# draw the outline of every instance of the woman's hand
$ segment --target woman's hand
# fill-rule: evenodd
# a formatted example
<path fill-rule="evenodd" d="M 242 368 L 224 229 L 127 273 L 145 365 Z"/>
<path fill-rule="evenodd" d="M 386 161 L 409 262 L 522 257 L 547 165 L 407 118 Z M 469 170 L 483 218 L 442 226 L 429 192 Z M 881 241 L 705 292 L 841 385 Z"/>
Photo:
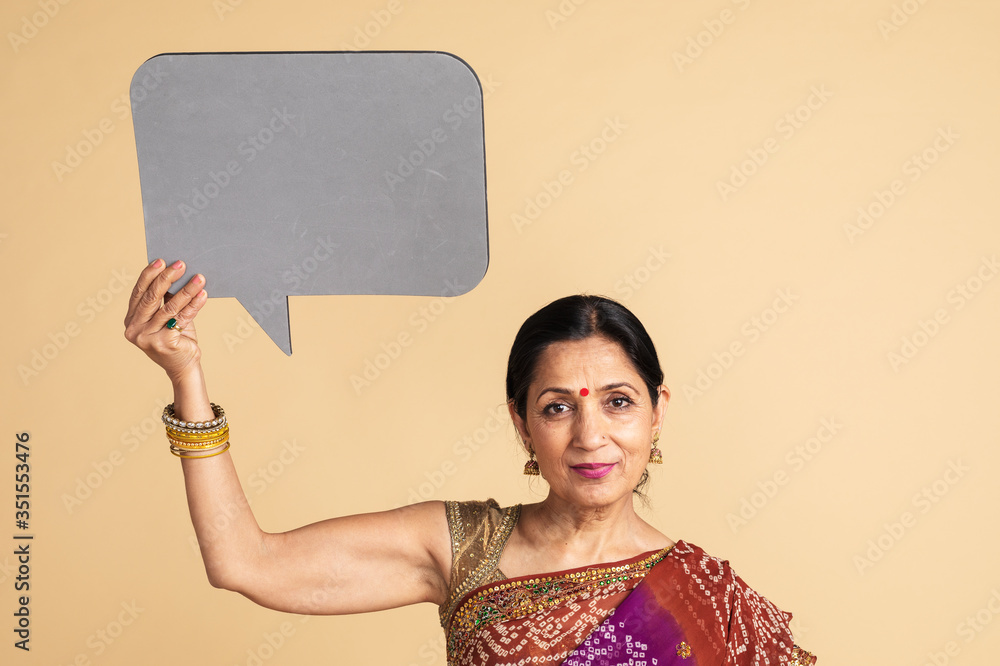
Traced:
<path fill-rule="evenodd" d="M 201 354 L 193 323 L 195 317 L 207 300 L 207 294 L 204 289 L 205 279 L 201 274 L 195 275 L 180 291 L 172 295 L 167 293 L 168 288 L 184 273 L 184 265 L 181 260 L 168 267 L 162 259 L 157 259 L 141 272 L 131 295 L 127 314 L 125 318 L 125 337 L 165 370 L 173 383 L 178 383 L 184 376 L 198 368 Z M 173 318 L 177 322 L 173 328 L 167 328 L 167 324 Z"/>

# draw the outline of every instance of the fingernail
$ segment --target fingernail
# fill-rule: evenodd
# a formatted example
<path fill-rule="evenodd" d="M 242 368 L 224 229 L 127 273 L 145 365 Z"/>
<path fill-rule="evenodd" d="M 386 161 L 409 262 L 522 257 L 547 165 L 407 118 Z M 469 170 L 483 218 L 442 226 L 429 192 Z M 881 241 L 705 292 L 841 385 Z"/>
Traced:
<path fill-rule="evenodd" d="M 163 264 L 163 260 L 158 258 L 152 262 L 151 266 L 155 268 L 161 268 Z"/>
<path fill-rule="evenodd" d="M 200 284 L 205 281 L 204 280 L 203 276 L 201 274 L 197 274 L 191 281 L 195 284 Z"/>
<path fill-rule="evenodd" d="M 178 260 L 170 267 L 173 269 L 180 269 L 183 265 L 183 261 L 179 260 Z"/>

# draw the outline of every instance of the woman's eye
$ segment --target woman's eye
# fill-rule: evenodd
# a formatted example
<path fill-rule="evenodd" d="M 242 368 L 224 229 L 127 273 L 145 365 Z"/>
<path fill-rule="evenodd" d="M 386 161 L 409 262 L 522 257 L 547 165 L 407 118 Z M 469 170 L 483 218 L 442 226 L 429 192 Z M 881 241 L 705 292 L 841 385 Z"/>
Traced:
<path fill-rule="evenodd" d="M 623 409 L 631 405 L 632 401 L 628 398 L 624 396 L 616 396 L 610 400 L 611 405 L 616 408 Z"/>
<path fill-rule="evenodd" d="M 544 412 L 552 415 L 564 413 L 568 408 L 565 404 L 561 403 L 553 403 L 545 407 Z"/>

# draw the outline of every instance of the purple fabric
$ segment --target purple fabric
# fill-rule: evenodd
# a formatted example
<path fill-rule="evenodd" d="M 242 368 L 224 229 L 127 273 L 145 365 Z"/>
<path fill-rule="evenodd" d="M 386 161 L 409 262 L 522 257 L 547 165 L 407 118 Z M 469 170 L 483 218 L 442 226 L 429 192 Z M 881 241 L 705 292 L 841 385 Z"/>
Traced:
<path fill-rule="evenodd" d="M 640 584 L 591 634 L 563 663 L 563 666 L 669 666 L 676 664 L 687 666 L 699 666 L 695 656 L 684 658 L 677 654 L 677 647 L 685 638 L 682 628 L 668 610 L 660 607 L 653 594 L 644 584 Z"/>

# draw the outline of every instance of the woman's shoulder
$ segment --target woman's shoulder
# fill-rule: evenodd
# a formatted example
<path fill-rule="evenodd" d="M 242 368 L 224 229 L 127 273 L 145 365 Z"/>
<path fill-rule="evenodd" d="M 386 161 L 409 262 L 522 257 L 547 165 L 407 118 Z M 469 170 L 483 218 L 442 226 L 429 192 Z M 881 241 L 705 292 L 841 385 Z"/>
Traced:
<path fill-rule="evenodd" d="M 717 594 L 723 588 L 731 595 L 741 595 L 747 593 L 752 595 L 759 596 L 735 571 L 729 560 L 712 555 L 696 544 L 680 539 L 676 543 L 670 553 L 671 559 L 689 575 L 698 579 L 705 584 L 712 584 L 716 589 Z"/>
<path fill-rule="evenodd" d="M 520 505 L 501 507 L 494 499 L 462 501 L 444 501 L 452 549 L 452 564 L 448 600 L 438 609 L 443 625 L 462 597 L 477 586 L 500 578 L 497 567 L 504 547 L 520 515 Z"/>
<path fill-rule="evenodd" d="M 701 595 L 712 597 L 720 601 L 726 623 L 730 630 L 730 640 L 741 644 L 734 649 L 757 651 L 762 655 L 776 649 L 789 659 L 789 664 L 814 665 L 816 657 L 796 645 L 789 624 L 793 616 L 780 608 L 745 582 L 734 570 L 729 561 L 709 554 L 699 546 L 683 540 L 678 540 L 668 558 L 679 570 L 678 574 L 689 579 L 690 586 Z"/>
<path fill-rule="evenodd" d="M 452 540 L 453 550 L 458 550 L 462 543 L 474 539 L 479 540 L 485 537 L 487 541 L 493 533 L 506 528 L 512 529 L 520 512 L 520 505 L 501 507 L 494 498 L 483 500 L 470 500 L 464 501 L 446 500 L 444 504 Z"/>

